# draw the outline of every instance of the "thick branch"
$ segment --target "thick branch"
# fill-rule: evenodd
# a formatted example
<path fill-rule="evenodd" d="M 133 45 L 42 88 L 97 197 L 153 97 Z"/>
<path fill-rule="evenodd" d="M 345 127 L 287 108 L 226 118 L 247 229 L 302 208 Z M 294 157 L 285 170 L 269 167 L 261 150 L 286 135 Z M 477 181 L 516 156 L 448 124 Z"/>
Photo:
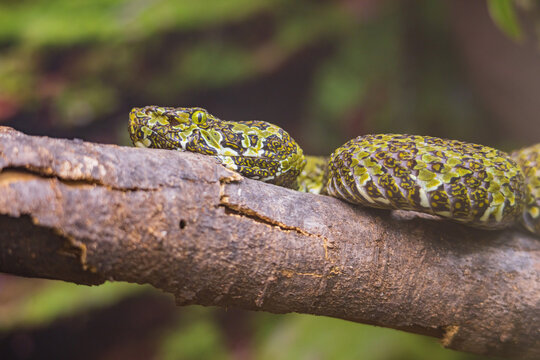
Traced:
<path fill-rule="evenodd" d="M 6 127 L 0 127 L 0 271 L 21 275 L 59 279 L 84 284 L 98 284 L 107 279 L 151 284 L 175 295 L 178 304 L 231 306 L 277 313 L 296 312 L 324 315 L 439 337 L 446 347 L 482 354 L 540 359 L 540 240 L 516 230 L 500 231 L 481 231 L 437 219 L 428 219 L 352 206 L 334 198 L 301 193 L 241 177 L 217 164 L 213 159 L 195 154 L 124 147 L 28 136 Z"/>

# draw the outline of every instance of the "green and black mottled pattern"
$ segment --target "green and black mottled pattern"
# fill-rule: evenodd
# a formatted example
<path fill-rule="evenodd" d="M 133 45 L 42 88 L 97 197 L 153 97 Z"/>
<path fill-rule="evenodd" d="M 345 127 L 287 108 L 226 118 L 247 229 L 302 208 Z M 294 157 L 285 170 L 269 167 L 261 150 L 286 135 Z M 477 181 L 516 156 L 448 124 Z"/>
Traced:
<path fill-rule="evenodd" d="M 525 210 L 522 219 L 522 224 L 530 231 L 537 234 L 540 234 L 540 143 L 517 151 L 511 154 L 512 158 L 519 164 L 524 174 L 527 188 L 528 197 L 527 197 Z"/>
<path fill-rule="evenodd" d="M 386 134 L 361 136 L 349 141 L 334 152 L 330 159 L 319 157 L 304 157 L 302 150 L 286 131 L 272 124 L 261 121 L 222 121 L 201 108 L 179 108 L 148 106 L 133 109 L 130 114 L 130 136 L 135 146 L 193 151 L 212 156 L 225 166 L 247 177 L 313 193 L 325 193 L 352 203 L 378 208 L 412 210 L 433 214 L 472 226 L 488 229 L 499 229 L 516 223 L 520 219 L 524 226 L 533 233 L 540 234 L 540 144 L 522 150 L 510 156 L 505 153 L 489 147 L 457 141 L 424 136 Z"/>
<path fill-rule="evenodd" d="M 298 188 L 298 177 L 304 166 L 305 162 L 302 150 L 286 131 L 272 124 L 262 121 L 224 121 L 215 117 L 202 108 L 181 108 L 149 106 L 142 108 L 134 108 L 130 113 L 130 121 L 129 130 L 131 139 L 135 146 L 154 148 L 184 150 L 212 156 L 218 160 L 227 167 L 247 177 L 294 189 Z"/>
<path fill-rule="evenodd" d="M 522 213 L 525 200 L 525 189 L 523 175 L 518 166 L 509 156 L 500 151 L 484 146 L 426 136 L 384 134 L 360 136 L 348 142 L 334 152 L 330 160 L 328 194 L 345 200 L 349 202 L 377 208 L 413 210 L 433 214 L 478 227 L 494 229 L 509 226 Z"/>

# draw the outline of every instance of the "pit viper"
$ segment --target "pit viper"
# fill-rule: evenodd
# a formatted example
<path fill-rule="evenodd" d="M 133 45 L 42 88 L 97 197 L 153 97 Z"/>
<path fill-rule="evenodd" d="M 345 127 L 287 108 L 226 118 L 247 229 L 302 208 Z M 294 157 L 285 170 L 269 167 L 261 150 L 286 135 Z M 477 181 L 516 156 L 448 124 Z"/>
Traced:
<path fill-rule="evenodd" d="M 226 167 L 246 177 L 302 191 L 330 195 L 354 204 L 377 208 L 410 210 L 435 215 L 474 227 L 486 229 L 500 229 L 520 223 L 533 234 L 540 235 L 540 143 L 509 154 L 486 146 L 428 136 L 388 134 L 358 136 L 335 150 L 329 158 L 305 156 L 302 149 L 285 130 L 273 124 L 259 120 L 241 121 L 224 121 L 198 107 L 169 107 L 147 106 L 130 111 L 129 133 L 133 144 L 139 147 L 184 150 L 211 156 Z"/>

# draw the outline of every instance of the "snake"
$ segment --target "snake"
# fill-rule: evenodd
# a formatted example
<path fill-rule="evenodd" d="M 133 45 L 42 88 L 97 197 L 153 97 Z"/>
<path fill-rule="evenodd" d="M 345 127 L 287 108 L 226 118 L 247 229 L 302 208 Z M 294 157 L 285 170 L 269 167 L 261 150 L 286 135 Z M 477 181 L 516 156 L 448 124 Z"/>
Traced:
<path fill-rule="evenodd" d="M 540 235 L 540 143 L 508 154 L 488 146 L 429 136 L 394 134 L 362 135 L 350 140 L 333 152 L 330 157 L 307 156 L 295 140 L 282 127 L 260 120 L 234 121 L 222 120 L 200 107 L 172 107 L 147 106 L 133 108 L 130 113 L 128 131 L 135 147 L 189 151 L 213 157 L 221 164 L 245 177 L 305 192 L 332 196 L 353 204 L 375 208 L 414 211 L 433 215 L 470 226 L 488 230 L 498 230 L 518 224 L 533 234 Z"/>

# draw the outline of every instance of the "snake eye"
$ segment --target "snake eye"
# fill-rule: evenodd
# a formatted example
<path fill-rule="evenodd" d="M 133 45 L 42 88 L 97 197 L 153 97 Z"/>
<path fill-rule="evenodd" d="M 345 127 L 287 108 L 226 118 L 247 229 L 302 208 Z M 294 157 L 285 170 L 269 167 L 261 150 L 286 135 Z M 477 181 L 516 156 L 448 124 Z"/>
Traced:
<path fill-rule="evenodd" d="M 199 125 L 201 124 L 205 124 L 207 119 L 207 115 L 206 112 L 200 110 L 196 110 L 198 111 L 193 112 L 191 116 L 192 120 L 197 124 Z"/>

